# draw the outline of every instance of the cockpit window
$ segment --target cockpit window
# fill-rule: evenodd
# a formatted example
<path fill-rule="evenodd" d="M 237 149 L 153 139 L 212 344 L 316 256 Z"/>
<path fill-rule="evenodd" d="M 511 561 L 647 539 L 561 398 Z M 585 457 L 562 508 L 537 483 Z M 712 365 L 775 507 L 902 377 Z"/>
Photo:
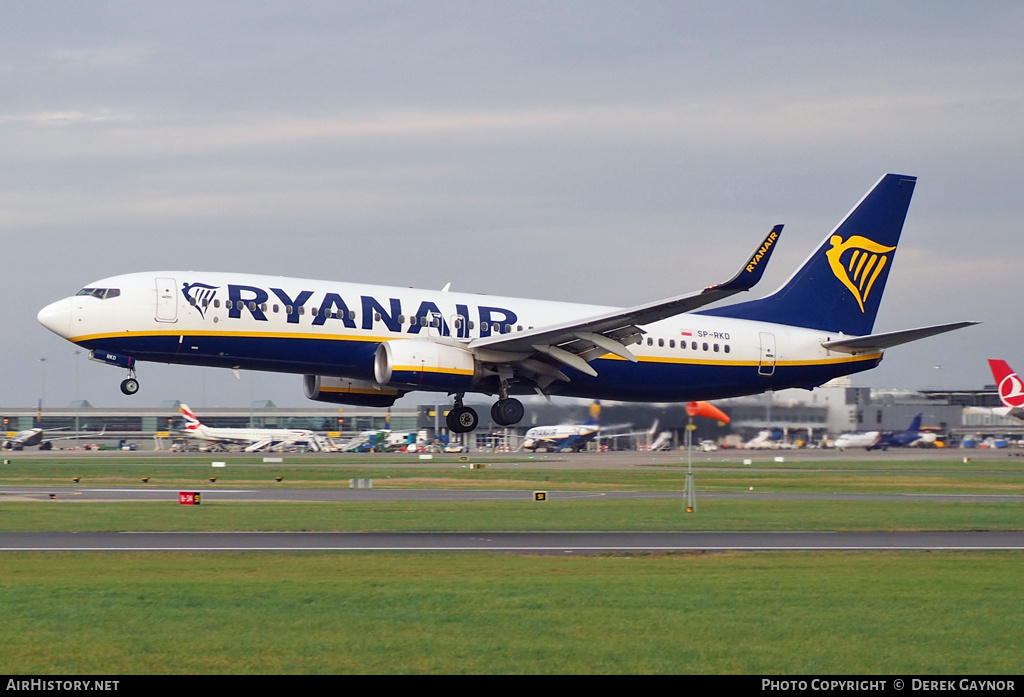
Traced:
<path fill-rule="evenodd" d="M 100 299 L 107 299 L 117 297 L 121 294 L 119 289 L 91 288 L 83 288 L 75 295 L 82 296 L 91 296 Z"/>

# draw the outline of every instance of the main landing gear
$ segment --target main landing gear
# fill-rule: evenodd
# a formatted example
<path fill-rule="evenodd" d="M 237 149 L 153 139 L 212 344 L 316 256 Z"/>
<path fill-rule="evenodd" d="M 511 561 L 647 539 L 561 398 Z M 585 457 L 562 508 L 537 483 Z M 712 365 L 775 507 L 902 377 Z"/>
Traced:
<path fill-rule="evenodd" d="M 450 432 L 455 433 L 467 433 L 475 430 L 479 422 L 479 418 L 475 410 L 469 407 L 463 406 L 463 393 L 457 393 L 455 399 L 455 403 L 453 408 L 446 417 L 446 424 Z"/>
<path fill-rule="evenodd" d="M 479 418 L 475 410 L 462 404 L 463 393 L 456 394 L 454 407 L 448 414 L 446 418 L 446 425 L 451 433 L 467 433 L 476 429 L 479 423 Z M 520 400 L 505 397 L 498 400 L 491 408 L 491 418 L 494 423 L 500 426 L 510 426 L 520 421 L 526 412 Z"/>
<path fill-rule="evenodd" d="M 509 426 L 519 422 L 524 416 L 525 410 L 522 404 L 519 400 L 512 398 L 506 398 L 497 400 L 491 409 L 491 417 L 494 422 L 501 426 Z"/>

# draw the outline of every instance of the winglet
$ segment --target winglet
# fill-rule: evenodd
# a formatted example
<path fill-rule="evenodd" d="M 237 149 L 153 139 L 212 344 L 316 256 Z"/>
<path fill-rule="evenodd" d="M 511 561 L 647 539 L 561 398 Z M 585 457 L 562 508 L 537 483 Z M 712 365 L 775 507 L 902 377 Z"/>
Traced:
<path fill-rule="evenodd" d="M 732 292 L 737 292 L 749 290 L 760 281 L 783 228 L 782 223 L 773 227 L 761 244 L 746 263 L 733 278 L 724 283 L 708 288 L 708 290 L 714 290 Z"/>

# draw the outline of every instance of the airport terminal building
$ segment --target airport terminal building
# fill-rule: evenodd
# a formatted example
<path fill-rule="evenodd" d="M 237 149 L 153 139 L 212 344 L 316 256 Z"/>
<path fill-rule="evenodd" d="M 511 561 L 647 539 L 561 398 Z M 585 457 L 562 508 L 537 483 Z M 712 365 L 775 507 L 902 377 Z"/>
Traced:
<path fill-rule="evenodd" d="M 953 445 L 966 436 L 1024 439 L 1024 423 L 971 408 L 990 408 L 1001 404 L 994 385 L 975 390 L 932 390 L 916 392 L 851 387 L 845 378 L 813 390 L 790 390 L 714 402 L 732 419 L 728 425 L 702 418 L 695 419 L 695 442 L 706 440 L 737 446 L 769 431 L 773 440 L 794 444 L 813 444 L 849 431 L 904 431 L 917 413 L 922 415 L 922 427 L 933 429 Z M 55 448 L 71 448 L 86 441 L 108 445 L 129 442 L 140 448 L 166 448 L 183 437 L 184 422 L 177 400 L 154 408 L 97 407 L 83 401 L 60 408 L 48 407 L 43 409 L 0 407 L 6 438 L 34 426 L 40 414 L 42 427 Z M 246 407 L 195 408 L 203 423 L 214 428 L 281 428 L 310 429 L 336 439 L 348 439 L 361 432 L 386 430 L 415 432 L 420 439 L 448 438 L 444 417 L 449 407 L 428 405 L 390 408 L 326 407 L 311 403 L 309 407 L 281 408 L 270 402 L 256 402 Z M 627 449 L 648 446 L 656 434 L 669 433 L 672 448 L 683 444 L 688 418 L 683 404 L 639 404 L 616 402 L 602 404 L 599 423 L 610 433 L 632 433 L 630 438 L 603 439 L 602 448 Z M 525 419 L 514 427 L 501 427 L 483 421 L 466 443 L 471 449 L 513 449 L 530 427 L 586 422 L 591 404 L 581 400 L 550 403 L 539 399 L 527 406 Z"/>

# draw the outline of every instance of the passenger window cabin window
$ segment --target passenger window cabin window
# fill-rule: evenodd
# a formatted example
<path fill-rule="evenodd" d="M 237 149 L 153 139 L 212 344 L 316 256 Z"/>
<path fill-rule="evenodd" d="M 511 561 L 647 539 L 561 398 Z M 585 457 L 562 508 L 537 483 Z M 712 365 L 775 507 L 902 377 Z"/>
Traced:
<path fill-rule="evenodd" d="M 692 341 L 694 342 L 691 342 L 691 349 L 693 350 L 697 350 L 698 346 L 696 341 Z"/>
<path fill-rule="evenodd" d="M 252 312 L 255 312 L 256 308 L 256 306 L 255 302 L 251 301 L 250 301 L 248 305 L 248 309 Z"/>
<path fill-rule="evenodd" d="M 707 344 L 706 342 L 702 344 L 702 350 L 704 351 L 708 351 L 709 347 L 708 342 Z"/>
<path fill-rule="evenodd" d="M 660 338 L 658 340 L 658 346 L 660 347 L 664 347 L 664 339 Z"/>
<path fill-rule="evenodd" d="M 724 345 L 724 352 L 726 353 L 730 353 L 730 345 Z"/>
<path fill-rule="evenodd" d="M 219 308 L 220 306 L 220 301 L 219 299 L 215 299 L 214 302 L 214 306 L 215 308 Z"/>
<path fill-rule="evenodd" d="M 675 341 L 674 339 L 670 339 L 669 342 L 669 347 L 671 348 L 675 348 Z"/>
<path fill-rule="evenodd" d="M 305 307 L 303 306 L 298 306 L 297 308 L 297 312 L 300 316 L 305 314 Z"/>
<path fill-rule="evenodd" d="M 229 300 L 225 301 L 225 308 L 231 310 L 229 309 L 233 309 L 233 301 Z"/>
<path fill-rule="evenodd" d="M 380 313 L 379 312 L 375 312 L 374 316 L 374 320 L 379 322 L 382 318 Z"/>
<path fill-rule="evenodd" d="M 279 312 L 279 305 L 275 304 L 273 304 L 272 308 L 272 312 L 275 313 L 275 314 Z"/>
<path fill-rule="evenodd" d="M 717 343 L 713 345 L 713 351 L 715 352 L 719 352 L 719 346 Z"/>

